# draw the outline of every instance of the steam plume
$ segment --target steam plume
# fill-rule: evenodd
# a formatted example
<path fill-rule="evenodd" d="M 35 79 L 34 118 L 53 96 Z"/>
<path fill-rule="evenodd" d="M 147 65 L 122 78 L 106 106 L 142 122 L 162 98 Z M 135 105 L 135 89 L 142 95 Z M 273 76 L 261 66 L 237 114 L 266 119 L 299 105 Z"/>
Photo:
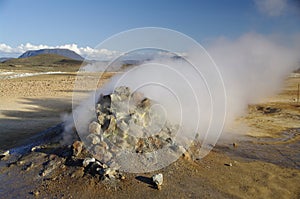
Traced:
<path fill-rule="evenodd" d="M 180 137 L 186 137 L 192 140 L 198 133 L 200 139 L 206 140 L 205 146 L 215 144 L 219 136 L 220 132 L 214 131 L 215 125 L 224 125 L 222 124 L 214 124 L 210 126 L 211 120 L 217 118 L 222 123 L 222 117 L 215 113 L 223 111 L 223 102 L 211 98 L 218 98 L 218 96 L 210 96 L 210 90 L 216 90 L 218 94 L 223 92 L 220 87 L 216 87 L 214 83 L 216 76 L 212 73 L 204 71 L 205 75 L 204 79 L 199 77 L 195 68 L 191 67 L 189 62 L 182 60 L 173 60 L 161 58 L 149 61 L 140 66 L 128 71 L 124 75 L 116 76 L 107 84 L 96 93 L 96 99 L 101 93 L 107 94 L 113 91 L 116 86 L 129 86 L 131 89 L 143 92 L 145 96 L 159 102 L 162 106 L 168 120 L 181 124 L 182 128 L 179 133 Z M 227 117 L 226 116 L 225 128 L 236 118 L 245 113 L 248 104 L 255 103 L 264 98 L 274 94 L 280 90 L 283 82 L 287 75 L 298 67 L 299 59 L 298 51 L 300 41 L 297 36 L 293 45 L 283 44 L 271 37 L 264 36 L 254 33 L 248 33 L 235 40 L 220 39 L 211 44 L 207 49 L 213 59 L 216 63 L 224 82 L 227 99 L 225 101 Z M 93 108 L 95 105 L 92 100 L 95 96 L 90 98 L 73 111 L 80 113 L 82 120 L 78 126 L 81 128 L 87 128 L 87 124 L 93 119 L 94 115 Z M 208 65 L 207 60 L 202 59 L 202 55 L 196 54 L 191 51 L 186 58 L 198 62 L 199 65 Z M 73 125 L 68 118 L 67 126 L 69 130 Z M 204 156 L 208 152 L 204 152 L 199 156 Z M 153 82 L 152 86 L 146 86 Z M 208 82 L 210 88 L 206 87 Z"/>

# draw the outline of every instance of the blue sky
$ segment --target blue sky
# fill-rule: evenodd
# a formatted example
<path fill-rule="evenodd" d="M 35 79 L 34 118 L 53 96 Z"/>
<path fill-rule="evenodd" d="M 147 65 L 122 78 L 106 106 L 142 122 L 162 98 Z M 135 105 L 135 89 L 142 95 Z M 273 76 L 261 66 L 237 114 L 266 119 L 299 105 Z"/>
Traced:
<path fill-rule="evenodd" d="M 238 37 L 248 32 L 254 32 L 267 35 L 272 34 L 289 35 L 298 34 L 300 31 L 300 23 L 299 6 L 294 1 L 282 0 L 263 0 L 259 1 L 251 0 L 228 0 L 224 1 L 214 0 L 200 1 L 156 0 L 146 1 L 130 0 L 118 1 L 114 0 L 110 1 L 67 1 L 51 0 L 47 1 L 31 0 L 0 0 L 0 44 L 15 48 L 20 45 L 28 43 L 34 45 L 61 46 L 67 44 L 75 44 L 81 47 L 89 46 L 93 48 L 103 40 L 119 32 L 134 28 L 150 26 L 169 28 L 179 31 L 193 38 L 203 44 L 214 40 L 219 37 L 234 38 Z M 8 55 L 10 51 L 6 50 L 0 49 L 0 55 Z M 15 54 L 20 51 L 14 51 Z"/>

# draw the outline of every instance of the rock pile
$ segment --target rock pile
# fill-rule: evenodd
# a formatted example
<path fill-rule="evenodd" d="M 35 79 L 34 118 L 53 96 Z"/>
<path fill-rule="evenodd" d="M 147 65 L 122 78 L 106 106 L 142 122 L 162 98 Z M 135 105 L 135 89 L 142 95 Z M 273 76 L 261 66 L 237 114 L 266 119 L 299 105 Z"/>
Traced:
<path fill-rule="evenodd" d="M 171 146 L 175 149 L 179 149 L 175 142 L 175 137 L 178 127 L 178 126 L 173 125 L 165 119 L 165 115 L 157 109 L 156 103 L 148 98 L 144 97 L 142 93 L 138 92 L 132 92 L 128 87 L 122 86 L 117 88 L 109 95 L 101 95 L 97 104 L 96 105 L 96 114 L 97 118 L 89 123 L 88 129 L 88 133 L 80 136 L 86 147 L 98 161 L 105 163 L 110 166 L 119 167 L 114 160 L 116 157 L 120 156 L 122 152 L 126 151 L 130 153 L 145 154 L 154 152 L 166 146 Z"/>

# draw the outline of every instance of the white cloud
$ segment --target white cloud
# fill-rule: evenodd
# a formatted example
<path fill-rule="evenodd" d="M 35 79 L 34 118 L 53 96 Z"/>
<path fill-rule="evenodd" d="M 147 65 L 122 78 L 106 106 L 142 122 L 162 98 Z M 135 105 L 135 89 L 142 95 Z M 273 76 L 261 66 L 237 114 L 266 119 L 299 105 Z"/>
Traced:
<path fill-rule="evenodd" d="M 56 48 L 67 49 L 71 50 L 88 59 L 92 59 L 105 60 L 110 59 L 113 57 L 120 55 L 120 52 L 106 49 L 94 49 L 88 46 L 86 47 L 80 47 L 79 48 L 77 44 L 68 44 L 57 46 L 39 45 L 35 45 L 30 43 L 22 44 L 16 47 L 12 47 L 4 43 L 0 43 L 0 54 L 11 55 L 21 54 L 29 50 L 50 49 Z"/>
<path fill-rule="evenodd" d="M 288 7 L 288 3 L 287 0 L 255 0 L 255 3 L 258 8 L 262 13 L 267 15 L 271 17 L 274 17 L 283 15 L 286 11 Z"/>
<path fill-rule="evenodd" d="M 11 53 L 12 53 L 13 49 L 13 48 L 5 44 L 1 43 L 0 44 L 0 52 Z"/>

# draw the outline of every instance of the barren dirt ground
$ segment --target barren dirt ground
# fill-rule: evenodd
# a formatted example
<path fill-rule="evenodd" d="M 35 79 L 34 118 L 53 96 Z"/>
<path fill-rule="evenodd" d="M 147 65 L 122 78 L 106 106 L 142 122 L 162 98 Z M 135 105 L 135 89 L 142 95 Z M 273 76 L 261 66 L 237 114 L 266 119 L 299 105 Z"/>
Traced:
<path fill-rule="evenodd" d="M 43 177 L 39 175 L 43 167 L 43 163 L 53 158 L 60 159 L 52 150 L 33 152 L 23 157 L 13 164 L 9 164 L 9 160 L 0 159 L 0 198 L 136 198 L 300 198 L 300 155 L 299 150 L 300 144 L 300 105 L 293 100 L 296 96 L 297 90 L 297 85 L 300 81 L 300 74 L 295 74 L 287 79 L 283 92 L 259 104 L 249 106 L 249 113 L 237 120 L 239 126 L 249 126 L 241 131 L 248 136 L 234 136 L 230 139 L 219 142 L 212 152 L 203 159 L 194 161 L 182 156 L 178 161 L 159 171 L 150 173 L 130 174 L 124 174 L 126 179 L 112 182 L 102 182 L 98 178 L 88 175 L 71 175 L 80 172 L 80 168 L 75 165 L 69 166 L 62 165 L 54 170 L 49 176 Z M 1 101 L 0 108 L 1 150 L 20 144 L 24 138 L 61 122 L 60 115 L 71 110 L 71 104 L 75 73 L 55 75 L 47 75 L 5 80 L 0 80 L 0 97 Z M 165 179 L 161 190 L 154 189 L 150 178 L 153 174 L 159 172 L 163 173 Z M 230 162 L 233 166 L 227 166 Z M 237 143 L 235 148 L 233 142 Z"/>
<path fill-rule="evenodd" d="M 82 95 L 83 99 L 92 89 L 85 85 L 84 89 L 74 89 L 74 82 L 76 78 L 76 73 L 69 72 L 71 73 L 44 75 L 10 79 L 0 79 L 0 130 L 0 149 L 6 149 L 21 144 L 25 138 L 42 131 L 59 123 L 61 123 L 64 115 L 71 112 L 72 108 L 72 99 L 73 91 L 75 91 L 77 96 Z M 104 81 L 109 78 L 113 74 L 105 74 L 103 77 Z M 23 71 L 27 73 L 31 71 Z"/>

